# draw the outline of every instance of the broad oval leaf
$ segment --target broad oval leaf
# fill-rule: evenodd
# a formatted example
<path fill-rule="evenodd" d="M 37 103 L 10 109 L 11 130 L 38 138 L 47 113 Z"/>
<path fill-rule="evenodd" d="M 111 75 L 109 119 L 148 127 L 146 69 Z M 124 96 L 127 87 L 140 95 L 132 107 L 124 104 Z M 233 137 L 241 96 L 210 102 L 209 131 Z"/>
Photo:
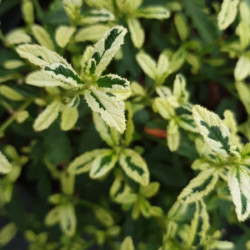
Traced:
<path fill-rule="evenodd" d="M 124 171 L 130 178 L 144 186 L 149 184 L 149 173 L 147 165 L 143 158 L 137 153 L 133 150 L 129 149 L 124 149 L 121 153 L 119 160 L 119 162 L 121 166 Z"/>
<path fill-rule="evenodd" d="M 231 135 L 228 128 L 219 117 L 219 116 L 212 112 L 207 110 L 207 109 L 198 105 L 193 106 L 193 114 L 195 122 L 200 133 L 203 137 L 205 141 L 212 150 L 220 155 L 221 155 L 225 157 L 229 156 L 231 143 L 230 140 Z"/>
<path fill-rule="evenodd" d="M 70 40 L 74 33 L 76 29 L 73 27 L 63 26 L 59 26 L 56 31 L 55 37 L 56 43 L 57 43 L 59 47 L 63 48 L 67 46 L 66 45 L 70 42 Z"/>
<path fill-rule="evenodd" d="M 209 194 L 214 188 L 218 180 L 218 173 L 212 168 L 201 171 L 196 177 L 195 177 L 191 180 L 187 186 L 183 189 L 178 198 L 178 199 L 183 201 L 187 203 L 190 203 L 195 202 L 201 199 L 205 196 Z"/>
<path fill-rule="evenodd" d="M 136 48 L 140 49 L 142 46 L 144 42 L 145 38 L 145 34 L 143 29 L 138 19 L 134 18 L 130 17 L 132 18 L 128 18 L 127 21 L 130 33 L 131 33 L 131 38 L 133 43 Z"/>
<path fill-rule="evenodd" d="M 250 213 L 250 172 L 248 168 L 244 166 L 234 166 L 230 168 L 228 183 L 233 202 L 235 206 L 235 210 L 239 221 L 243 221 L 247 219 L 249 217 Z"/>
<path fill-rule="evenodd" d="M 218 16 L 218 26 L 220 30 L 224 30 L 225 29 L 235 20 L 238 9 L 238 6 L 239 0 L 223 0 L 223 1 L 220 12 Z"/>
<path fill-rule="evenodd" d="M 120 48 L 124 41 L 124 37 L 127 32 L 126 28 L 122 26 L 116 26 L 111 29 L 105 32 L 101 39 L 96 43 L 94 47 L 94 51 L 92 55 L 92 60 L 93 58 L 94 65 L 90 65 L 94 68 L 90 70 L 92 74 L 98 75 L 99 77 L 109 64 L 113 58 L 114 56 Z"/>
<path fill-rule="evenodd" d="M 0 173 L 2 174 L 6 174 L 10 172 L 12 168 L 12 166 L 7 159 L 2 153 L 0 150 Z"/>
<path fill-rule="evenodd" d="M 72 129 L 75 125 L 78 119 L 79 115 L 77 107 L 69 108 L 71 107 L 65 106 L 62 111 L 61 122 L 61 128 L 64 132 L 65 131 Z"/>
<path fill-rule="evenodd" d="M 35 122 L 33 125 L 34 130 L 39 131 L 47 129 L 56 119 L 57 118 L 61 107 L 61 103 L 57 100 L 56 100 L 46 107 L 40 115 L 39 113 L 39 115 L 35 121 Z"/>
<path fill-rule="evenodd" d="M 65 65 L 70 68 L 72 68 L 70 64 L 63 58 L 55 52 L 48 49 L 42 46 L 38 45 L 29 44 L 25 44 L 23 45 L 19 45 L 16 49 L 17 53 L 22 57 L 26 59 L 31 62 L 31 63 L 41 67 L 46 66 L 50 64 L 57 63 L 61 63 Z"/>
<path fill-rule="evenodd" d="M 99 113 L 104 121 L 111 127 L 113 127 L 117 129 L 120 133 L 123 133 L 126 127 L 125 115 L 124 114 L 125 106 L 123 101 L 116 101 L 115 97 L 110 96 L 106 93 L 94 87 L 92 87 L 88 90 L 86 90 L 85 94 L 85 98 L 90 108 L 95 112 Z"/>
<path fill-rule="evenodd" d="M 113 150 L 112 150 L 106 149 L 108 150 L 103 150 L 102 153 L 100 153 L 97 155 L 92 163 L 90 173 L 90 177 L 94 179 L 100 178 L 107 174 L 115 165 L 118 159 L 118 157 Z"/>
<path fill-rule="evenodd" d="M 59 214 L 61 228 L 64 233 L 69 236 L 73 236 L 75 233 L 77 221 L 76 219 L 75 210 L 72 204 L 68 203 L 60 205 L 60 209 Z"/>
<path fill-rule="evenodd" d="M 48 33 L 42 26 L 35 24 L 31 26 L 31 29 L 32 33 L 39 44 L 51 50 L 54 50 L 54 46 L 52 41 Z"/>
<path fill-rule="evenodd" d="M 16 29 L 10 32 L 6 35 L 5 39 L 8 44 L 13 44 L 30 43 L 32 41 L 31 37 L 27 34 L 26 33 L 23 29 Z"/>

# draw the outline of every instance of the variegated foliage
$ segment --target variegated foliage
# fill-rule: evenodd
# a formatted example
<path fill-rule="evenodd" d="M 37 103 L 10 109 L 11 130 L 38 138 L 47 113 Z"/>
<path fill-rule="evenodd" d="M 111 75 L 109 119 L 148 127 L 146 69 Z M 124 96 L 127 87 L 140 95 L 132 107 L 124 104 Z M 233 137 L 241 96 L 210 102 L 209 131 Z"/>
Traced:
<path fill-rule="evenodd" d="M 54 46 L 40 42 L 44 46 L 32 44 L 19 45 L 16 50 L 19 55 L 33 64 L 37 66 L 40 70 L 30 73 L 26 79 L 27 84 L 40 87 L 56 87 L 63 90 L 43 111 L 38 117 L 34 124 L 34 129 L 38 131 L 48 128 L 62 111 L 62 117 L 61 126 L 62 130 L 70 130 L 78 120 L 77 101 L 82 94 L 84 96 L 87 103 L 92 110 L 100 114 L 102 118 L 109 126 L 114 128 L 122 134 L 125 130 L 126 126 L 124 113 L 125 107 L 124 101 L 130 94 L 130 83 L 125 79 L 113 74 L 102 75 L 102 74 L 122 44 L 127 30 L 121 26 L 116 26 L 104 33 L 103 37 L 93 46 L 87 48 L 83 55 L 81 74 L 78 74 L 66 60 L 58 54 L 51 50 Z M 62 27 L 56 31 L 56 41 L 60 47 L 65 47 L 74 31 L 72 28 Z M 36 33 L 41 32 L 41 42 L 43 38 L 48 43 L 43 31 L 38 30 L 43 28 L 35 27 Z M 68 99 L 67 103 L 62 103 L 62 97 Z"/>

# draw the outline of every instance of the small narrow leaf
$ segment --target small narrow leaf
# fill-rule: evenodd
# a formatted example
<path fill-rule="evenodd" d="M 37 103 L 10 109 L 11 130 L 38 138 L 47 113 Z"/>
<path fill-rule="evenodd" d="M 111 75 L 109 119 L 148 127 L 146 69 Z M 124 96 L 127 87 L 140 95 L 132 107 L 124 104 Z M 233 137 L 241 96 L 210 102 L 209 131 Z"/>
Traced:
<path fill-rule="evenodd" d="M 22 3 L 21 7 L 23 19 L 25 20 L 26 24 L 31 25 L 34 23 L 34 9 L 33 4 L 31 0 L 23 0 Z"/>
<path fill-rule="evenodd" d="M 37 118 L 33 126 L 34 130 L 39 131 L 47 129 L 54 121 L 58 116 L 60 110 L 61 104 L 60 102 L 56 100 L 46 107 L 43 111 Z"/>
<path fill-rule="evenodd" d="M 249 115 L 250 113 L 250 97 L 249 99 L 250 93 L 250 89 L 249 85 L 245 84 L 247 83 L 241 82 L 236 82 L 236 88 L 240 97 L 241 100 L 244 105 L 246 110 Z"/>
<path fill-rule="evenodd" d="M 248 56 L 242 55 L 237 62 L 234 72 L 234 74 L 236 81 L 241 81 L 245 79 L 250 73 L 250 58 Z"/>
<path fill-rule="evenodd" d="M 59 47 L 63 48 L 66 47 L 69 42 L 70 42 L 71 38 L 73 35 L 75 31 L 75 28 L 73 27 L 63 26 L 59 26 L 56 31 L 55 38 L 56 42 L 59 46 Z"/>
<path fill-rule="evenodd" d="M 8 44 L 13 44 L 30 43 L 32 41 L 31 37 L 27 34 L 26 33 L 23 29 L 15 29 L 13 30 L 6 35 L 5 39 Z"/>
<path fill-rule="evenodd" d="M 8 244 L 15 236 L 17 232 L 17 228 L 15 224 L 11 222 L 12 223 L 8 223 L 8 224 L 1 228 L 0 233 L 0 246 L 2 247 Z"/>
<path fill-rule="evenodd" d="M 189 95 L 186 89 L 186 82 L 185 78 L 180 74 L 177 74 L 175 79 L 174 84 L 173 94 L 177 99 L 180 104 L 182 104 L 188 101 Z"/>
<path fill-rule="evenodd" d="M 60 205 L 60 213 L 59 211 L 60 222 L 61 228 L 64 233 L 69 236 L 73 236 L 75 234 L 76 226 L 77 222 L 74 208 L 72 204 L 68 203 Z"/>
<path fill-rule="evenodd" d="M 149 173 L 147 165 L 143 158 L 137 153 L 133 150 L 129 149 L 124 149 L 121 154 L 119 161 L 121 166 L 124 171 L 130 178 L 144 186 L 149 184 Z"/>
<path fill-rule="evenodd" d="M 120 101 L 116 101 L 114 97 L 110 96 L 104 92 L 93 87 L 90 88 L 90 89 L 85 92 L 85 98 L 90 108 L 95 112 L 99 113 L 104 121 L 111 127 L 113 127 L 117 129 L 120 133 L 123 133 L 126 127 L 125 118 L 124 112 L 125 108 L 124 102 Z"/>
<path fill-rule="evenodd" d="M 141 48 L 144 42 L 145 38 L 145 34 L 143 29 L 138 19 L 134 18 L 129 18 L 127 21 L 129 29 L 131 36 L 132 41 L 135 47 L 139 49 Z"/>
<path fill-rule="evenodd" d="M 218 26 L 220 30 L 223 30 L 227 28 L 235 19 L 237 14 L 238 8 L 238 6 L 239 0 L 223 0 L 223 1 L 220 12 L 218 16 Z"/>
<path fill-rule="evenodd" d="M 104 151 L 97 156 L 96 156 L 91 166 L 90 175 L 91 178 L 95 179 L 100 178 L 107 174 L 115 165 L 118 159 L 117 155 L 115 154 L 113 150 L 108 150 L 108 149 L 106 150 L 102 150 Z"/>
<path fill-rule="evenodd" d="M 102 22 L 113 21 L 115 18 L 113 14 L 113 13 L 106 9 L 94 9 L 87 12 L 89 13 L 85 15 L 81 18 L 80 23 L 81 24 L 93 24 Z"/>
<path fill-rule="evenodd" d="M 193 114 L 196 125 L 200 133 L 203 137 L 205 141 L 212 150 L 217 153 L 225 157 L 229 156 L 231 143 L 230 142 L 230 137 L 231 135 L 229 130 L 220 118 L 214 113 L 196 104 L 193 108 Z"/>
<path fill-rule="evenodd" d="M 136 12 L 137 16 L 140 17 L 151 19 L 166 19 L 170 17 L 170 13 L 169 10 L 164 7 L 158 6 L 148 6 L 150 7 L 141 8 Z"/>
<path fill-rule="evenodd" d="M 58 223 L 60 219 L 60 206 L 57 206 L 55 207 L 49 211 L 45 218 L 45 224 L 48 226 L 52 226 Z"/>
<path fill-rule="evenodd" d="M 5 156 L 3 155 L 1 151 L 0 152 L 0 173 L 2 174 L 6 174 L 10 172 L 12 168 L 11 164 L 9 162 Z"/>
<path fill-rule="evenodd" d="M 190 203 L 195 202 L 201 199 L 205 196 L 209 194 L 214 188 L 218 180 L 218 173 L 212 168 L 201 171 L 197 176 L 193 178 L 180 194 L 178 198 L 179 200 L 183 200 L 185 202 Z"/>
<path fill-rule="evenodd" d="M 12 88 L 9 87 L 5 85 L 1 85 L 0 88 L 0 94 L 10 100 L 17 101 L 21 101 L 25 99 L 23 96 Z"/>
<path fill-rule="evenodd" d="M 250 173 L 248 168 L 244 166 L 233 166 L 235 167 L 231 167 L 229 174 L 228 184 L 231 194 L 233 202 L 235 206 L 235 210 L 239 221 L 243 221 L 247 219 L 249 217 L 250 213 L 250 183 L 249 181 L 250 177 Z"/>
<path fill-rule="evenodd" d="M 64 132 L 65 131 L 72 129 L 75 125 L 76 121 L 77 122 L 79 115 L 78 111 L 76 107 L 75 108 L 71 108 L 67 106 L 65 106 L 62 111 L 61 124 L 61 128 Z"/>
<path fill-rule="evenodd" d="M 121 245 L 121 246 L 120 250 L 133 250 L 135 249 L 133 243 L 132 238 L 129 236 L 127 236 L 123 241 Z"/>
<path fill-rule="evenodd" d="M 170 151 L 172 151 L 172 152 L 177 150 L 179 146 L 180 142 L 180 136 L 179 132 L 178 125 L 174 119 L 171 119 L 168 125 L 167 130 L 167 143 Z"/>
<path fill-rule="evenodd" d="M 52 41 L 48 33 L 42 26 L 35 24 L 31 27 L 31 29 L 32 33 L 39 44 L 51 50 L 54 50 L 54 46 Z"/>

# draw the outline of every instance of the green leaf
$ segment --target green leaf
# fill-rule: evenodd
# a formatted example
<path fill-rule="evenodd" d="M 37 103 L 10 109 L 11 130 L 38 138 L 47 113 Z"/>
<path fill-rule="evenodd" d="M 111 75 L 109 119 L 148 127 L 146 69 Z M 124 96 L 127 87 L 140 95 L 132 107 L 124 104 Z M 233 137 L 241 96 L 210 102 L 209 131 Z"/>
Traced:
<path fill-rule="evenodd" d="M 133 243 L 132 238 L 129 236 L 127 236 L 123 241 L 121 245 L 120 250 L 133 250 L 135 249 Z"/>
<path fill-rule="evenodd" d="M 81 18 L 80 23 L 81 25 L 88 24 L 93 24 L 97 23 L 110 21 L 114 21 L 115 19 L 114 15 L 109 10 L 105 9 L 94 9 L 92 10 L 91 10 L 85 15 Z"/>
<path fill-rule="evenodd" d="M 68 172 L 71 174 L 79 174 L 87 172 L 91 169 L 91 166 L 95 158 L 99 155 L 107 151 L 105 150 L 107 149 L 98 149 L 88 152 L 85 153 L 77 157 L 69 164 L 68 168 Z"/>
<path fill-rule="evenodd" d="M 114 147 L 119 145 L 120 138 L 120 134 L 118 133 L 116 129 L 112 128 L 109 127 L 103 120 L 98 113 L 93 113 L 93 117 L 95 126 L 100 136 L 109 146 Z"/>
<path fill-rule="evenodd" d="M 218 16 L 218 26 L 220 30 L 223 30 L 227 28 L 235 19 L 237 14 L 238 8 L 238 6 L 239 0 L 223 0 L 222 6 Z"/>
<path fill-rule="evenodd" d="M 127 102 L 126 105 L 125 115 L 127 123 L 126 121 L 126 123 L 127 127 L 126 125 L 126 130 L 124 136 L 124 140 L 123 144 L 128 147 L 130 144 L 133 138 L 134 130 L 135 130 L 133 121 L 132 117 L 133 117 L 132 109 L 130 103 Z"/>
<path fill-rule="evenodd" d="M 157 74 L 159 78 L 164 78 L 160 80 L 164 81 L 165 79 L 165 74 L 167 73 L 169 66 L 169 62 L 170 64 L 168 56 L 163 52 L 162 52 L 159 57 L 158 59 L 157 66 Z"/>
<path fill-rule="evenodd" d="M 203 137 L 205 141 L 212 150 L 218 154 L 225 157 L 229 156 L 230 152 L 230 148 L 231 144 L 230 139 L 231 135 L 229 130 L 228 128 L 218 116 L 214 113 L 196 104 L 193 108 L 193 116 L 197 127 L 200 133 Z"/>
<path fill-rule="evenodd" d="M 150 19 L 166 19 L 170 17 L 170 13 L 168 9 L 164 7 L 158 6 L 148 6 L 150 7 L 141 8 L 137 10 L 136 15 L 139 17 Z"/>
<path fill-rule="evenodd" d="M 187 25 L 187 21 L 184 15 L 182 14 L 177 13 L 174 17 L 174 21 L 178 34 L 182 41 L 185 41 L 187 38 L 189 34 L 189 29 Z"/>
<path fill-rule="evenodd" d="M 146 162 L 144 160 L 140 155 L 133 150 L 129 149 L 126 149 L 121 152 L 119 162 L 121 166 L 124 171 L 130 178 L 144 186 L 149 184 L 149 173 Z"/>
<path fill-rule="evenodd" d="M 8 244 L 15 236 L 17 232 L 17 229 L 15 224 L 13 223 L 8 223 L 8 224 L 1 228 L 0 233 L 0 246 L 2 247 Z"/>
<path fill-rule="evenodd" d="M 113 226 L 115 224 L 114 219 L 110 213 L 105 209 L 99 206 L 98 206 L 94 208 L 94 211 L 95 215 L 97 218 L 104 226 L 109 227 Z"/>
<path fill-rule="evenodd" d="M 241 81 L 245 79 L 250 73 L 250 58 L 248 56 L 242 55 L 237 62 L 234 72 L 234 74 L 236 81 Z"/>
<path fill-rule="evenodd" d="M 91 166 L 90 175 L 91 178 L 94 179 L 100 178 L 107 174 L 115 165 L 118 159 L 118 156 L 113 152 L 115 151 L 107 149 L 105 150 L 104 150 L 96 156 Z"/>
<path fill-rule="evenodd" d="M 170 151 L 172 151 L 172 152 L 177 150 L 179 146 L 180 142 L 180 137 L 178 125 L 174 119 L 171 119 L 168 125 L 167 130 L 167 143 Z"/>
<path fill-rule="evenodd" d="M 21 7 L 23 19 L 25 20 L 26 24 L 31 25 L 34 23 L 34 9 L 33 4 L 31 0 L 23 0 L 22 3 Z"/>
<path fill-rule="evenodd" d="M 52 226 L 56 224 L 60 221 L 60 206 L 56 206 L 56 207 L 50 210 L 47 214 L 45 218 L 45 224 L 48 226 Z"/>
<path fill-rule="evenodd" d="M 131 37 L 133 43 L 136 48 L 140 49 L 142 46 L 144 42 L 145 38 L 145 34 L 143 29 L 138 19 L 130 17 L 130 18 L 127 19 L 127 21 Z"/>
<path fill-rule="evenodd" d="M 0 150 L 0 173 L 2 174 L 6 174 L 10 172 L 12 168 L 12 166 L 7 159 L 2 153 Z"/>
<path fill-rule="evenodd" d="M 234 166 L 230 168 L 228 183 L 228 184 L 231 194 L 233 202 L 235 206 L 235 210 L 239 221 L 243 221 L 247 219 L 249 217 L 250 213 L 250 183 L 249 181 L 250 177 L 250 173 L 248 168 L 244 166 Z"/>
<path fill-rule="evenodd" d="M 33 35 L 39 44 L 51 50 L 54 50 L 54 46 L 52 41 L 48 33 L 42 26 L 35 24 L 33 26 L 32 24 L 31 30 Z"/>
<path fill-rule="evenodd" d="M 127 99 L 130 95 L 131 93 L 130 84 L 128 80 L 120 77 L 116 75 L 112 74 L 108 74 L 108 75 L 101 76 L 97 81 L 97 85 L 107 94 L 114 97 L 117 101 L 121 101 Z"/>
<path fill-rule="evenodd" d="M 75 125 L 78 119 L 79 115 L 77 108 L 78 107 L 72 108 L 65 106 L 62 111 L 61 124 L 61 128 L 64 132 L 65 131 L 72 129 Z"/>
<path fill-rule="evenodd" d="M 101 39 L 95 44 L 94 49 L 92 56 L 92 59 L 94 64 L 92 72 L 92 74 L 98 75 L 99 77 L 109 64 L 113 58 L 114 56 L 120 48 L 124 41 L 124 37 L 127 31 L 123 26 L 116 26 L 104 33 Z"/>
<path fill-rule="evenodd" d="M 59 213 L 60 221 L 61 228 L 64 233 L 69 236 L 73 236 L 75 234 L 77 221 L 76 218 L 75 211 L 73 205 L 69 203 L 64 204 L 60 205 L 60 209 Z"/>
<path fill-rule="evenodd" d="M 242 82 L 236 82 L 236 88 L 240 97 L 241 100 L 244 105 L 245 108 L 248 114 L 250 115 L 250 97 L 249 99 L 250 93 L 250 89 L 248 85 L 246 83 Z"/>
<path fill-rule="evenodd" d="M 196 133 L 198 132 L 198 130 L 196 126 L 195 122 L 192 116 L 192 115 L 187 114 L 183 114 L 178 117 L 179 121 L 178 119 L 178 125 L 185 130 Z"/>
<path fill-rule="evenodd" d="M 33 45 L 25 44 L 17 47 L 16 52 L 22 57 L 30 61 L 31 63 L 41 67 L 51 65 L 49 64 L 59 63 L 63 64 L 71 69 L 71 65 L 63 58 L 55 52 L 48 49 L 42 46 L 37 45 Z"/>
<path fill-rule="evenodd" d="M 115 98 L 100 90 L 94 87 L 89 88 L 91 89 L 85 91 L 85 97 L 86 101 L 91 109 L 95 112 L 99 113 L 104 121 L 111 127 L 113 127 L 117 129 L 120 133 L 123 133 L 126 127 L 125 117 L 124 113 L 125 107 L 124 102 L 120 101 L 116 101 L 116 99 Z"/>
<path fill-rule="evenodd" d="M 146 186 L 142 186 L 140 189 L 140 193 L 143 197 L 148 198 L 150 198 L 154 196 L 158 193 L 160 186 L 161 185 L 157 182 L 153 182 L 151 183 Z"/>
<path fill-rule="evenodd" d="M 173 94 L 177 99 L 180 104 L 186 103 L 188 101 L 189 95 L 189 94 L 186 89 L 186 81 L 184 77 L 180 74 L 177 74 L 175 79 L 174 84 Z"/>
<path fill-rule="evenodd" d="M 43 111 L 36 119 L 34 124 L 33 125 L 34 130 L 39 131 L 47 129 L 57 118 L 61 107 L 61 103 L 57 100 L 55 101 L 54 101 L 49 105 Z"/>
<path fill-rule="evenodd" d="M 68 16 L 72 21 L 73 22 L 75 22 L 78 18 L 80 14 L 80 12 L 82 5 L 82 0 L 63 0 L 63 5 L 64 9 Z"/>
<path fill-rule="evenodd" d="M 136 55 L 136 59 L 140 66 L 144 72 L 146 74 L 151 78 L 155 80 L 157 77 L 157 66 L 155 61 L 147 54 L 141 51 Z"/>
<path fill-rule="evenodd" d="M 178 199 L 183 201 L 187 203 L 192 203 L 202 199 L 203 197 L 207 195 L 214 189 L 216 184 L 218 180 L 218 173 L 212 168 L 201 171 L 196 177 L 195 177 L 191 180 L 187 186 L 183 189 L 178 198 Z"/>
<path fill-rule="evenodd" d="M 64 26 L 59 26 L 56 30 L 55 38 L 56 42 L 57 43 L 59 47 L 63 48 L 67 46 L 67 45 L 70 41 L 72 37 L 75 32 L 76 29 L 74 27 Z"/>
<path fill-rule="evenodd" d="M 21 101 L 25 99 L 23 96 L 12 88 L 9 87 L 5 85 L 1 85 L 0 88 L 0 94 L 10 100 L 17 101 Z"/>

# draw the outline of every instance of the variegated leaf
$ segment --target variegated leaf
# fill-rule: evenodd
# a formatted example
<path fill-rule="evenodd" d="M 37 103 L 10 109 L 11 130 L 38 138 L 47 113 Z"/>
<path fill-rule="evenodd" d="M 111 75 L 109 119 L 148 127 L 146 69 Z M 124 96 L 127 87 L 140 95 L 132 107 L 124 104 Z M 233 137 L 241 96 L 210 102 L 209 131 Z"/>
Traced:
<path fill-rule="evenodd" d="M 175 111 L 171 104 L 170 104 L 168 100 L 158 97 L 154 99 L 153 107 L 154 111 L 159 113 L 164 119 L 169 120 L 175 115 Z"/>
<path fill-rule="evenodd" d="M 136 48 L 140 49 L 142 46 L 144 42 L 145 38 L 145 34 L 143 29 L 138 19 L 131 17 L 127 19 L 127 21 L 131 37 L 133 43 Z"/>
<path fill-rule="evenodd" d="M 6 174 L 10 172 L 12 168 L 12 166 L 7 159 L 2 153 L 0 150 L 0 173 L 2 174 Z"/>
<path fill-rule="evenodd" d="M 241 151 L 242 164 L 243 164 L 250 167 L 250 143 L 247 143 Z"/>
<path fill-rule="evenodd" d="M 150 7 L 140 8 L 136 13 L 136 14 L 139 18 L 140 17 L 151 19 L 166 19 L 170 17 L 170 13 L 169 10 L 164 7 L 158 6 L 148 6 Z"/>
<path fill-rule="evenodd" d="M 87 15 L 83 16 L 80 21 L 80 24 L 93 24 L 102 22 L 113 21 L 115 18 L 113 14 L 113 13 L 106 9 L 102 9 L 98 10 L 99 9 L 94 9 L 90 11 L 89 11 Z"/>
<path fill-rule="evenodd" d="M 238 6 L 239 0 L 223 0 L 223 1 L 220 12 L 218 16 L 218 26 L 220 30 L 224 30 L 225 29 L 233 22 L 236 17 L 238 9 Z"/>
<path fill-rule="evenodd" d="M 101 39 L 96 43 L 94 47 L 94 51 L 92 55 L 91 62 L 90 73 L 95 75 L 100 76 L 109 64 L 113 58 L 114 56 L 120 48 L 124 41 L 124 37 L 127 31 L 123 26 L 116 26 L 111 29 L 105 32 Z"/>
<path fill-rule="evenodd" d="M 124 149 L 121 153 L 119 160 L 119 162 L 121 166 L 124 171 L 130 178 L 144 186 L 149 184 L 149 173 L 147 165 L 143 158 L 137 153 L 133 150 L 129 149 Z"/>
<path fill-rule="evenodd" d="M 198 130 L 196 126 L 195 122 L 192 116 L 192 115 L 187 114 L 183 114 L 178 117 L 178 125 L 185 130 L 196 133 L 198 132 Z"/>
<path fill-rule="evenodd" d="M 24 58 L 31 62 L 31 63 L 41 67 L 56 63 L 60 63 L 70 68 L 72 68 L 70 64 L 63 58 L 55 52 L 48 49 L 42 46 L 37 45 L 25 44 L 23 45 L 19 45 L 16 50 L 19 55 Z"/>
<path fill-rule="evenodd" d="M 243 55 L 242 55 L 237 62 L 234 72 L 235 79 L 238 81 L 241 81 L 245 79 L 250 73 L 250 57 Z"/>
<path fill-rule="evenodd" d="M 62 111 L 61 122 L 61 128 L 64 132 L 65 131 L 72 129 L 75 125 L 78 119 L 79 115 L 77 108 L 78 107 L 72 108 L 65 106 Z"/>
<path fill-rule="evenodd" d="M 250 213 L 250 171 L 247 167 L 243 166 L 234 166 L 230 168 L 228 183 L 233 202 L 235 206 L 235 210 L 239 221 L 243 221 L 247 219 L 249 217 Z"/>
<path fill-rule="evenodd" d="M 91 169 L 91 166 L 95 158 L 99 155 L 107 151 L 105 150 L 107 149 L 98 149 L 88 152 L 86 152 L 83 154 L 77 157 L 69 164 L 68 168 L 68 172 L 71 174 L 79 174 L 87 172 Z"/>
<path fill-rule="evenodd" d="M 143 0 L 116 0 L 116 3 L 121 12 L 128 13 L 133 12 L 142 4 Z"/>
<path fill-rule="evenodd" d="M 163 52 L 164 53 L 161 53 L 158 59 L 157 66 L 157 73 L 158 77 L 161 77 L 165 75 L 168 70 L 169 64 L 169 59 L 167 55 Z"/>
<path fill-rule="evenodd" d="M 73 35 L 76 29 L 74 27 L 64 26 L 59 26 L 56 30 L 55 39 L 57 44 L 62 48 L 66 47 L 69 42 L 70 42 L 71 38 Z"/>
<path fill-rule="evenodd" d="M 213 168 L 209 168 L 209 169 L 204 170 L 201 172 L 189 182 L 189 183 L 183 190 L 180 194 L 178 198 L 179 200 L 183 200 L 185 202 L 190 203 L 195 202 L 201 199 L 205 196 L 209 194 L 214 188 L 218 180 L 218 173 Z"/>
<path fill-rule="evenodd" d="M 83 1 L 81 0 L 63 0 L 63 6 L 65 11 L 70 19 L 74 22 L 77 20 L 80 14 L 80 12 L 82 4 Z"/>
<path fill-rule="evenodd" d="M 167 130 L 167 143 L 170 151 L 176 151 L 178 149 L 180 142 L 180 135 L 178 125 L 174 119 L 171 119 L 168 125 Z"/>
<path fill-rule="evenodd" d="M 133 118 L 133 114 L 131 106 L 129 102 L 127 102 L 126 105 L 125 113 L 126 121 L 126 130 L 123 139 L 123 143 L 125 146 L 129 146 L 133 138 L 134 130 L 135 130 L 133 121 L 132 116 Z"/>
<path fill-rule="evenodd" d="M 218 116 L 214 113 L 210 111 L 209 111 L 205 108 L 198 105 L 193 106 L 193 114 L 195 122 L 200 133 L 203 137 L 205 141 L 212 150 L 218 154 L 223 156 L 226 157 L 229 155 L 230 151 L 231 142 L 230 141 L 231 134 L 228 128 Z"/>
<path fill-rule="evenodd" d="M 75 38 L 74 38 L 76 42 L 92 41 L 95 42 L 99 40 L 102 36 L 103 33 L 107 31 L 110 27 L 108 25 L 102 24 L 96 24 L 94 25 L 89 26 L 79 29 L 79 30 L 75 36 Z"/>
<path fill-rule="evenodd" d="M 107 125 L 100 116 L 99 114 L 94 112 L 93 114 L 93 118 L 94 120 L 95 126 L 101 137 L 109 146 L 113 147 L 118 145 L 120 140 L 120 135 L 117 131 L 117 130 L 108 126 Z"/>
<path fill-rule="evenodd" d="M 122 78 L 117 75 L 112 74 L 108 74 L 108 75 L 101 76 L 97 81 L 97 85 L 107 94 L 113 97 L 118 101 L 121 101 L 127 99 L 130 95 L 131 93 L 130 84 L 128 80 L 124 78 Z"/>
<path fill-rule="evenodd" d="M 31 30 L 33 35 L 39 44 L 51 50 L 54 50 L 54 46 L 52 41 L 48 33 L 42 26 L 35 24 L 33 26 L 32 24 Z"/>
<path fill-rule="evenodd" d="M 34 124 L 33 125 L 34 130 L 39 131 L 47 129 L 57 118 L 60 110 L 61 104 L 58 100 L 55 100 L 49 105 L 43 111 L 36 119 Z"/>
<path fill-rule="evenodd" d="M 184 103 L 188 101 L 189 95 L 186 89 L 186 83 L 185 79 L 181 74 L 177 74 L 175 79 L 174 84 L 173 95 L 176 96 L 177 99 L 180 104 Z"/>
<path fill-rule="evenodd" d="M 73 236 L 75 233 L 77 221 L 76 219 L 75 210 L 72 204 L 68 203 L 60 205 L 60 209 L 59 214 L 61 228 L 64 233 L 69 236 Z"/>
<path fill-rule="evenodd" d="M 147 54 L 141 51 L 141 52 L 136 55 L 136 59 L 140 66 L 144 72 L 146 74 L 151 78 L 155 80 L 157 77 L 157 66 L 155 61 Z"/>
<path fill-rule="evenodd" d="M 112 150 L 106 149 L 108 150 L 103 150 L 103 152 L 97 155 L 92 163 L 90 173 L 90 177 L 94 179 L 97 179 L 102 177 L 106 175 L 115 165 L 118 159 L 118 157 L 113 150 Z"/>
<path fill-rule="evenodd" d="M 123 133 L 126 127 L 125 116 L 124 114 L 125 106 L 123 101 L 118 101 L 113 97 L 98 89 L 94 87 L 92 87 L 88 90 L 86 90 L 85 94 L 85 98 L 90 108 L 95 112 L 99 113 L 104 121 L 111 127 L 113 127 L 117 129 L 120 133 Z"/>

